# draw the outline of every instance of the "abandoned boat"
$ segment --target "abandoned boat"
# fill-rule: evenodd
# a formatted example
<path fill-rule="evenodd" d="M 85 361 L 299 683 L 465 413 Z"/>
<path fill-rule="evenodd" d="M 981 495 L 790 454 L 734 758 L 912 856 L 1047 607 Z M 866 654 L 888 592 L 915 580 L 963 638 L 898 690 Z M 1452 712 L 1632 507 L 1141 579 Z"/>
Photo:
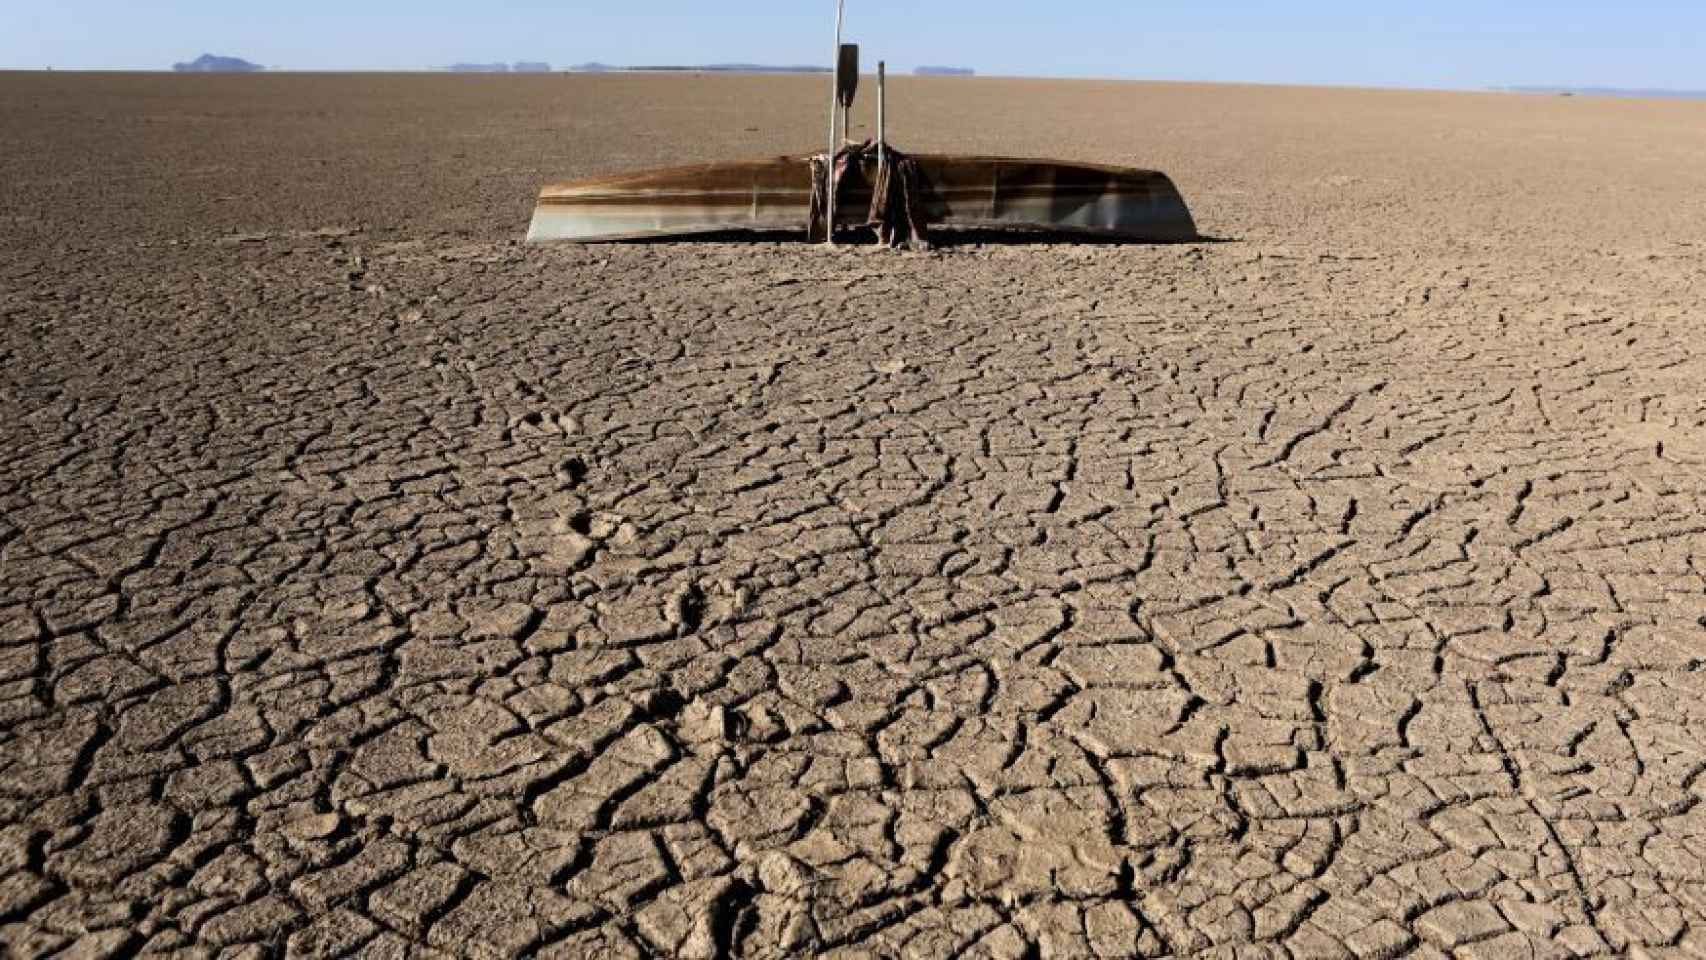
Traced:
<path fill-rule="evenodd" d="M 926 226 L 1036 230 L 1106 236 L 1141 242 L 1178 242 L 1198 239 L 1191 213 L 1169 177 L 1155 171 L 1039 160 L 918 154 L 916 196 Z M 675 167 L 581 180 L 543 188 L 528 232 L 528 240 L 604 241 L 742 231 L 807 231 L 813 220 L 813 195 L 821 190 L 812 157 L 784 157 L 770 160 Z M 873 196 L 882 159 L 865 149 L 837 166 L 835 222 L 838 231 L 871 225 Z M 822 238 L 821 226 L 811 232 Z"/>

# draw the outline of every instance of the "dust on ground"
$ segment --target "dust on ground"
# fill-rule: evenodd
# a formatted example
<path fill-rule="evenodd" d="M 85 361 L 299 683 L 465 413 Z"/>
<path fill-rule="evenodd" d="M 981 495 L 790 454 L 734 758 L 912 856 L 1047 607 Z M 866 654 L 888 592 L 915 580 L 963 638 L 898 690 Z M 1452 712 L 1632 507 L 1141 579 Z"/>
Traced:
<path fill-rule="evenodd" d="M 811 150 L 826 79 L 720 77 L 76 76 L 0 75 L 0 942 L 9 954 L 366 955 L 1188 955 L 1247 946 L 1298 957 L 1562 956 L 1706 949 L 1706 520 L 1706 348 L 1700 334 L 1706 204 L 1706 105 L 1491 95 L 988 80 L 896 80 L 891 125 L 901 146 L 1128 163 L 1169 171 L 1214 242 L 1176 246 L 961 245 L 924 255 L 790 245 L 518 246 L 540 183 L 634 166 Z"/>

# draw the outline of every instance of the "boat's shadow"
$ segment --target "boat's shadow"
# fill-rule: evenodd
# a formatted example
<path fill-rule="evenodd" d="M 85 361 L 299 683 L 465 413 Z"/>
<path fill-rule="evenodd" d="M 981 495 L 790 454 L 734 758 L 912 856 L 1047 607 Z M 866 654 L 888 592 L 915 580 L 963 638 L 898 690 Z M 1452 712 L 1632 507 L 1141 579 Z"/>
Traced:
<path fill-rule="evenodd" d="M 931 249 L 948 249 L 989 246 L 1169 246 L 1232 243 L 1240 242 L 1238 238 L 1207 236 L 1175 240 L 1154 240 L 1126 238 L 1097 233 L 1019 228 L 937 228 L 930 231 Z M 605 241 L 625 245 L 776 244 L 798 246 L 821 245 L 821 241 L 811 242 L 804 232 L 796 230 L 726 230 L 702 233 Z M 838 232 L 837 243 L 852 247 L 872 247 L 877 245 L 874 230 L 847 229 Z"/>
<path fill-rule="evenodd" d="M 1170 246 L 1231 243 L 1236 239 L 1200 235 L 1189 239 L 1159 240 L 1126 238 L 1096 233 L 1082 233 L 1065 230 L 966 228 L 955 229 L 933 229 L 930 236 L 932 246 L 938 248 L 989 246 L 1022 246 L 1033 245 L 1056 246 Z"/>

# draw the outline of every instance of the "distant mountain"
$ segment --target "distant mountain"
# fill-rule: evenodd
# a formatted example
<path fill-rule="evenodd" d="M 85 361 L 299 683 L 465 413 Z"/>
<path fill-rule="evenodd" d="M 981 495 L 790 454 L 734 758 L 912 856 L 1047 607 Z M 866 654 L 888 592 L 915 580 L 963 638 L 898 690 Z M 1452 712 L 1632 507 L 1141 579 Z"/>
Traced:
<path fill-rule="evenodd" d="M 943 66 L 920 66 L 915 69 L 914 74 L 918 76 L 951 76 L 968 77 L 975 76 L 976 71 L 970 68 Z"/>
<path fill-rule="evenodd" d="M 709 72 L 778 74 L 819 73 L 830 73 L 830 68 L 804 65 L 784 66 L 744 63 L 721 63 L 698 65 L 639 65 L 620 68 L 627 71 L 644 72 Z"/>
<path fill-rule="evenodd" d="M 617 66 L 596 62 L 590 62 L 570 67 L 573 72 L 701 72 L 779 74 L 815 74 L 830 73 L 829 68 L 805 65 L 771 65 L 747 63 L 725 63 L 694 65 L 673 65 L 669 64 Z"/>
<path fill-rule="evenodd" d="M 1632 88 L 1546 86 L 1513 86 L 1494 89 L 1506 92 L 1548 95 L 1570 96 L 1574 95 L 1631 98 L 1696 99 L 1706 99 L 1706 91 L 1690 90 Z"/>
<path fill-rule="evenodd" d="M 547 73 L 552 70 L 551 64 L 543 62 L 519 61 L 512 64 L 499 62 L 493 63 L 457 63 L 444 68 L 447 72 L 466 73 Z"/>
<path fill-rule="evenodd" d="M 265 67 L 239 58 L 204 54 L 194 61 L 174 63 L 173 68 L 174 72 L 191 73 L 248 73 L 264 71 Z"/>

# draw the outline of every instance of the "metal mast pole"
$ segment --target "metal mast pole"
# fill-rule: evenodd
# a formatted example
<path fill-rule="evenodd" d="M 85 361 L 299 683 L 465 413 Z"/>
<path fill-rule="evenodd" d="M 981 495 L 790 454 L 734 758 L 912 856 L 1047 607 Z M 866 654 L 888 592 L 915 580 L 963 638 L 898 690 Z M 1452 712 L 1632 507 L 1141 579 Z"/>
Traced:
<path fill-rule="evenodd" d="M 826 243 L 834 245 L 836 186 L 835 170 L 839 144 L 837 133 L 837 120 L 840 83 L 840 60 L 845 0 L 837 0 L 835 43 L 832 60 L 832 80 L 830 104 L 828 169 L 826 179 Z"/>
<path fill-rule="evenodd" d="M 879 61 L 877 71 L 878 98 L 877 103 L 877 137 L 879 172 L 879 180 L 885 163 L 886 145 L 886 67 L 885 61 Z"/>

